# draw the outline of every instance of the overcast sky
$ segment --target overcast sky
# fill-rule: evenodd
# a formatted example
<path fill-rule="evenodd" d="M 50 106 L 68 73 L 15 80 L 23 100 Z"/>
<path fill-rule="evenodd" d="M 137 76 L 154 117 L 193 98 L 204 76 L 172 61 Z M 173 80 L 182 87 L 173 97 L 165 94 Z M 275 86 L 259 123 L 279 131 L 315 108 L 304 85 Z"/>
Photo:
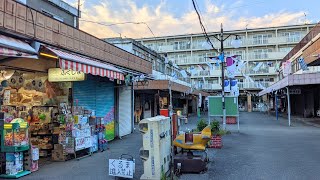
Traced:
<path fill-rule="evenodd" d="M 196 0 L 208 32 L 219 30 L 220 24 L 223 23 L 226 30 L 234 30 L 239 29 L 263 27 L 270 27 L 282 25 L 288 25 L 319 22 L 320 18 L 319 8 L 320 4 L 319 0 L 305 0 L 303 1 L 293 0 L 202 0 Z M 86 20 L 108 24 L 127 22 L 146 22 L 156 36 L 196 33 L 202 32 L 195 12 L 193 8 L 191 0 L 81 0 L 81 7 L 82 15 L 81 20 Z M 118 25 L 106 27 L 98 24 L 81 21 L 80 27 L 81 29 L 101 38 L 106 37 L 118 37 L 120 36 L 133 38 L 154 37 L 147 26 L 143 24 L 130 24 Z M 64 0 L 72 5 L 77 6 L 77 0 Z"/>

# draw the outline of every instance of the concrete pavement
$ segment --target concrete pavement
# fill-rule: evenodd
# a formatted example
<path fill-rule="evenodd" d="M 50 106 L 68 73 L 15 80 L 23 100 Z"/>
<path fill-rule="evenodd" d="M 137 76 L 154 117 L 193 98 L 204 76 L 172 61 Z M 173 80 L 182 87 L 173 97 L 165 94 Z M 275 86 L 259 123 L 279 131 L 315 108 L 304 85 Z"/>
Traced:
<path fill-rule="evenodd" d="M 320 135 L 320 129 L 297 122 L 294 122 L 292 127 L 288 127 L 286 119 L 282 118 L 276 122 L 275 117 L 260 113 L 241 113 L 240 133 L 237 133 L 237 125 L 228 125 L 227 128 L 232 131 L 232 134 L 223 137 L 223 143 L 224 145 L 222 149 L 209 149 L 210 164 L 208 172 L 204 174 L 184 174 L 179 178 L 183 180 L 204 179 L 220 179 L 241 180 L 262 179 L 260 180 L 279 179 L 284 180 L 305 179 L 310 180 L 315 179 L 319 179 L 320 175 L 319 167 L 320 158 L 319 154 L 320 150 L 320 144 L 318 138 Z M 143 166 L 139 156 L 139 150 L 142 145 L 141 133 L 136 130 L 134 133 L 125 137 L 121 140 L 115 140 L 109 144 L 110 150 L 102 153 L 96 153 L 89 157 L 79 161 L 75 160 L 64 162 L 52 162 L 40 168 L 38 172 L 33 173 L 21 179 L 24 180 L 69 180 L 73 179 L 86 180 L 100 180 L 115 179 L 112 177 L 108 176 L 108 158 L 119 158 L 122 153 L 132 154 L 136 160 L 136 168 L 135 179 L 139 179 L 143 172 Z M 186 125 L 182 124 L 181 130 L 190 129 L 195 128 L 198 118 L 192 116 Z M 208 117 L 204 114 L 203 118 Z"/>
<path fill-rule="evenodd" d="M 223 148 L 218 150 L 210 148 L 209 152 L 212 162 L 210 163 L 208 172 L 204 174 L 194 174 L 182 175 L 181 178 L 185 180 L 198 178 L 205 179 L 223 179 L 238 180 L 259 179 L 263 180 L 276 179 L 287 180 L 300 179 L 319 179 L 320 175 L 319 167 L 320 158 L 319 154 L 320 150 L 320 144 L 318 138 L 320 135 L 320 129 L 303 124 L 298 122 L 294 122 L 292 127 L 288 127 L 286 119 L 280 118 L 276 122 L 275 117 L 266 115 L 261 113 L 240 113 L 241 119 L 240 133 L 235 133 L 236 125 L 230 125 L 226 127 L 234 132 L 230 135 L 223 136 Z"/>

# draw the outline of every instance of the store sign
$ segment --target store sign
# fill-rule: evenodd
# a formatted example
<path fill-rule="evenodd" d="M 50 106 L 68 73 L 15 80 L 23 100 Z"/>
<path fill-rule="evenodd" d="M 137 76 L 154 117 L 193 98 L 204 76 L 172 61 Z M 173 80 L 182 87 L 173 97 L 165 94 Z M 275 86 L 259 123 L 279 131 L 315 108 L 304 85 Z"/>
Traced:
<path fill-rule="evenodd" d="M 290 94 L 294 94 L 297 95 L 301 94 L 301 89 L 290 89 L 289 92 Z"/>
<path fill-rule="evenodd" d="M 117 159 L 109 159 L 109 176 L 113 176 L 127 178 L 133 178 L 134 169 L 135 165 L 134 161 L 121 160 Z"/>
<path fill-rule="evenodd" d="M 86 148 L 86 140 L 83 136 L 82 138 L 75 138 L 75 150 L 78 151 Z"/>
<path fill-rule="evenodd" d="M 84 81 L 85 79 L 85 74 L 82 72 L 71 70 L 63 70 L 59 68 L 50 68 L 48 74 L 48 81 L 51 82 L 61 82 L 70 81 L 68 82 L 77 81 Z"/>

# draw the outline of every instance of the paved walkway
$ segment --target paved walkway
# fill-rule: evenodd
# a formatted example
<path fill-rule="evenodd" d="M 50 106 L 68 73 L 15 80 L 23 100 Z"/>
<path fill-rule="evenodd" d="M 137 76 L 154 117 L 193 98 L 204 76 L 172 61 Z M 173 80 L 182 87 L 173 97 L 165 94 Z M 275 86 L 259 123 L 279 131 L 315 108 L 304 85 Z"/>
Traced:
<path fill-rule="evenodd" d="M 209 149 L 210 164 L 208 172 L 204 174 L 186 174 L 181 176 L 180 179 L 185 180 L 203 179 L 242 180 L 257 180 L 271 179 L 296 180 L 307 179 L 305 180 L 319 179 L 320 175 L 319 167 L 320 159 L 320 145 L 319 141 L 320 133 L 320 129 L 297 122 L 293 122 L 293 127 L 288 127 L 286 119 L 282 118 L 277 122 L 274 117 L 261 113 L 241 113 L 240 133 L 237 133 L 237 125 L 228 125 L 226 128 L 234 133 L 223 137 L 223 141 L 224 145 L 222 149 Z M 139 156 L 139 150 L 142 145 L 141 133 L 137 129 L 134 133 L 125 137 L 121 140 L 115 140 L 109 144 L 110 150 L 102 153 L 96 153 L 89 157 L 79 161 L 75 160 L 64 162 L 53 162 L 40 168 L 39 171 L 25 177 L 21 180 L 71 180 L 75 179 L 80 180 L 111 180 L 115 178 L 108 176 L 108 158 L 119 158 L 122 153 L 132 154 L 136 160 L 136 168 L 135 179 L 139 179 L 143 172 L 143 167 L 142 162 Z M 191 117 L 186 125 L 182 124 L 181 130 L 196 128 L 198 117 Z M 204 119 L 208 116 L 202 115 Z"/>
<path fill-rule="evenodd" d="M 288 128 L 286 119 L 280 117 L 278 122 L 275 117 L 260 113 L 241 113 L 240 133 L 234 133 L 223 137 L 224 148 L 218 150 L 214 149 L 209 150 L 210 159 L 214 161 L 210 163 L 208 172 L 204 174 L 194 174 L 182 175 L 180 179 L 215 179 L 246 180 L 251 179 L 267 180 L 276 179 L 291 180 L 298 179 L 296 180 L 307 179 L 305 180 L 319 179 L 320 175 L 319 167 L 320 157 L 320 142 L 319 144 L 320 129 L 298 122 L 294 122 L 292 126 Z M 230 125 L 226 128 L 234 130 L 236 129 L 235 125 Z"/>

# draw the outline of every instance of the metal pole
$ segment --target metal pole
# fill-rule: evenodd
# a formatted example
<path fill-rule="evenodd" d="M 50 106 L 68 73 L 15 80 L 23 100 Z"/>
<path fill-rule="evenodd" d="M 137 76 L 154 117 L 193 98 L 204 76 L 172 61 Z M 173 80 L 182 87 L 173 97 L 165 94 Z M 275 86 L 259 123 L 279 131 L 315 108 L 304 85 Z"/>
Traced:
<path fill-rule="evenodd" d="M 80 1 L 82 0 L 78 0 L 78 8 L 77 12 L 78 10 L 77 22 L 77 26 L 76 26 L 78 30 L 80 28 L 79 25 L 80 11 Z"/>
<path fill-rule="evenodd" d="M 278 102 L 277 97 L 277 92 L 276 90 L 275 97 L 275 103 L 276 117 L 277 121 L 278 119 L 278 109 L 277 100 Z"/>
<path fill-rule="evenodd" d="M 288 125 L 291 126 L 291 113 L 290 98 L 290 94 L 289 87 L 286 87 L 287 91 L 288 106 Z"/>
<path fill-rule="evenodd" d="M 223 26 L 221 22 L 221 32 L 220 36 L 221 50 L 220 49 L 221 54 L 220 54 L 223 59 L 221 61 L 221 70 L 222 78 L 221 76 L 222 82 L 222 102 L 223 118 L 223 128 L 225 131 L 226 127 L 226 117 L 225 100 L 224 83 L 224 57 L 223 50 L 224 52 L 223 41 Z"/>

